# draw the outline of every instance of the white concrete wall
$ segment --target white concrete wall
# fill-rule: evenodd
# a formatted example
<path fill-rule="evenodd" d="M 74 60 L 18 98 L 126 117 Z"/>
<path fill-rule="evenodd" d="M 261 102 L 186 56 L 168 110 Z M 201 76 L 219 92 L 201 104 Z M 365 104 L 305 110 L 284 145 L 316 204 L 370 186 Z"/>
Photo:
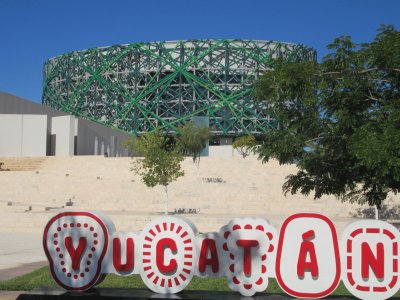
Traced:
<path fill-rule="evenodd" d="M 0 156 L 46 156 L 47 123 L 47 115 L 32 115 L 10 114 L 0 114 L 0 136 L 1 140 L 0 145 Z"/>
<path fill-rule="evenodd" d="M 122 147 L 122 141 L 132 137 L 132 135 L 97 123 L 69 116 L 65 113 L 6 93 L 0 92 L 0 115 L 2 115 L 0 122 L 0 156 L 33 156 L 56 155 L 67 156 L 76 154 L 79 155 L 100 155 L 107 151 L 110 156 L 128 156 L 128 151 Z M 29 119 L 33 115 L 47 116 L 47 130 L 39 132 L 35 129 L 42 126 L 44 119 Z M 23 135 L 24 141 L 20 133 L 27 130 L 27 133 Z M 48 137 L 51 131 L 52 137 Z M 44 151 L 45 147 L 48 151 Z"/>
<path fill-rule="evenodd" d="M 2 114 L 0 117 L 0 136 L 1 140 L 0 145 L 0 156 L 21 156 L 22 136 L 22 115 Z"/>
<path fill-rule="evenodd" d="M 232 145 L 222 145 L 217 146 L 209 146 L 209 157 L 240 157 L 242 156 L 237 150 L 233 149 Z M 253 154 L 250 155 L 253 156 Z"/>
<path fill-rule="evenodd" d="M 46 156 L 47 136 L 47 115 L 22 115 L 23 122 L 22 131 L 23 136 L 22 141 L 22 147 L 21 156 Z"/>
<path fill-rule="evenodd" d="M 231 145 L 225 145 L 221 146 L 221 145 L 219 146 L 209 146 L 209 157 L 232 157 L 233 155 L 233 149 Z"/>
<path fill-rule="evenodd" d="M 59 117 L 52 117 L 52 125 L 51 134 L 56 135 L 55 152 L 55 156 L 70 156 L 74 155 L 74 147 L 75 125 L 75 117 L 71 116 L 63 116 Z"/>
<path fill-rule="evenodd" d="M 132 138 L 132 135 L 124 132 L 112 129 L 100 124 L 78 118 L 77 138 L 76 141 L 77 145 L 75 147 L 77 150 L 77 155 L 103 155 L 106 151 L 110 157 L 119 156 L 128 156 L 128 151 L 122 145 L 126 139 Z"/>

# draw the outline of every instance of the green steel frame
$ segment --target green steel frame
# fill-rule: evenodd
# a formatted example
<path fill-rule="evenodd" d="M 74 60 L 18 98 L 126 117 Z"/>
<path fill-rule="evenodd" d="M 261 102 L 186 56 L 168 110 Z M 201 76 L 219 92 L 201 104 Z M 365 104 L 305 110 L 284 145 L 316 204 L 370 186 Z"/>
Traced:
<path fill-rule="evenodd" d="M 228 136 L 236 136 L 244 134 L 257 135 L 277 126 L 277 122 L 262 103 L 254 102 L 252 96 L 253 83 L 259 76 L 273 67 L 274 61 L 278 58 L 288 61 L 316 60 L 316 52 L 311 48 L 300 45 L 269 41 L 229 40 L 193 40 L 187 41 L 138 43 L 91 49 L 69 53 L 47 60 L 44 65 L 43 104 L 115 128 L 135 134 L 141 134 L 159 127 L 169 133 L 176 132 L 178 126 L 188 121 L 194 116 L 209 116 L 210 127 L 215 135 Z"/>

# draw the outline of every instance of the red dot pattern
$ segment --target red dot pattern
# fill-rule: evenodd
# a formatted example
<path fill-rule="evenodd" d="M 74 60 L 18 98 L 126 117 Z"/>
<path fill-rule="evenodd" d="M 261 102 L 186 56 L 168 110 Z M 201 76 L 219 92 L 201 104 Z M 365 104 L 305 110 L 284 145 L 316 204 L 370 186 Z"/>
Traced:
<path fill-rule="evenodd" d="M 80 276 L 81 278 L 85 277 L 85 273 L 91 272 L 90 271 L 91 260 L 87 260 L 85 265 L 87 265 L 84 270 L 86 272 L 80 272 L 79 274 L 79 270 L 74 274 L 67 272 L 67 268 L 65 267 L 62 268 L 62 272 L 65 273 L 68 278 L 78 279 Z M 78 227 L 82 227 L 81 223 L 69 223 L 71 224 L 64 223 L 61 228 L 59 225 L 56 229 L 60 233 L 64 227 L 65 230 L 68 226 L 72 228 Z M 53 244 L 56 246 L 61 242 L 57 239 L 61 238 L 57 232 L 53 234 Z M 62 266 L 65 266 L 65 261 L 62 260 L 58 263 Z M 65 257 L 64 256 L 61 252 L 58 256 L 61 260 Z M 88 257 L 88 259 L 89 259 L 93 258 L 93 254 L 89 252 Z M 96 238 L 98 237 L 98 233 L 94 232 L 92 237 Z M 84 223 L 83 226 L 84 228 L 88 228 L 90 226 L 86 223 Z M 61 251 L 60 247 L 56 247 L 56 252 L 60 252 Z M 88 229 L 92 232 L 94 231 L 94 227 L 92 226 Z M 96 245 L 99 243 L 98 240 L 94 240 L 93 244 Z M 96 250 L 95 246 L 90 249 L 93 252 L 97 251 Z"/>
<path fill-rule="evenodd" d="M 228 242 L 227 244 L 228 239 L 231 234 L 230 230 L 224 232 L 225 241 L 223 244 L 223 250 L 229 253 L 229 258 L 231 263 L 229 267 L 230 272 L 233 274 L 235 271 L 234 262 L 235 264 L 235 258 L 234 254 L 229 251 Z M 270 244 L 268 250 L 262 255 L 262 259 L 263 263 L 261 266 L 261 273 L 265 274 L 267 270 L 266 262 L 267 254 L 275 250 L 271 242 Z M 251 224 L 247 224 L 242 227 L 240 224 L 235 224 L 231 227 L 233 231 L 240 230 L 253 230 L 253 226 Z M 261 231 L 265 233 L 270 243 L 273 238 L 273 234 L 270 232 L 265 230 L 264 226 L 260 225 L 255 225 L 255 230 Z M 233 276 L 233 280 L 234 284 L 238 285 L 243 284 L 244 289 L 248 290 L 252 288 L 252 284 L 245 284 L 240 281 L 236 276 Z M 263 284 L 263 280 L 261 276 L 254 284 L 259 285 Z"/>

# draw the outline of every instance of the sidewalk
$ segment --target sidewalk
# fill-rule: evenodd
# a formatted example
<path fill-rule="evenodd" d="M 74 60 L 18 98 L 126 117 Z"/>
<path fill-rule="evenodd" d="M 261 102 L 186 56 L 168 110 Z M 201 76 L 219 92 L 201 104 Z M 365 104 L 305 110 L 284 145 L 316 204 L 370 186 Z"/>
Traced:
<path fill-rule="evenodd" d="M 29 273 L 37 269 L 47 265 L 49 263 L 46 261 L 38 261 L 40 262 L 36 262 L 24 264 L 18 267 L 11 268 L 5 269 L 0 270 L 0 281 L 5 281 L 13 278 L 19 276 Z M 17 298 L 24 291 L 0 291 L 0 300 L 13 300 Z"/>
<path fill-rule="evenodd" d="M 1 232 L 0 247 L 0 281 L 5 281 L 31 272 L 48 264 L 45 258 L 41 243 L 41 234 L 37 233 Z M 8 300 L 15 299 L 23 292 L 19 291 L 0 291 L 0 300 Z"/>
<path fill-rule="evenodd" d="M 0 242 L 0 274 L 2 274 L 5 269 L 17 268 L 26 264 L 33 263 L 31 262 L 45 261 L 46 257 L 43 250 L 41 233 L 10 232 L 0 232 L 1 237 Z"/>
<path fill-rule="evenodd" d="M 48 261 L 38 261 L 40 262 L 36 262 L 24 264 L 18 267 L 11 268 L 0 270 L 0 281 L 5 281 L 13 278 L 19 276 L 29 273 L 35 270 L 44 266 L 48 265 Z"/>
<path fill-rule="evenodd" d="M 23 292 L 18 291 L 0 291 L 0 300 L 14 300 Z"/>

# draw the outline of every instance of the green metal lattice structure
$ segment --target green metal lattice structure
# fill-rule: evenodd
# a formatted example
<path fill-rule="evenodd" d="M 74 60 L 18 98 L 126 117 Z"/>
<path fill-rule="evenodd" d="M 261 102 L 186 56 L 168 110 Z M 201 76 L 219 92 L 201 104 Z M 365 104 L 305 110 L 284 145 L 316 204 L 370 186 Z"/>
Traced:
<path fill-rule="evenodd" d="M 316 60 L 316 52 L 311 48 L 301 45 L 270 41 L 232 40 L 190 40 L 188 41 L 137 43 L 90 49 L 69 53 L 47 60 L 44 65 L 43 104 L 65 112 L 134 134 L 141 134 L 159 127 L 169 133 L 176 132 L 178 126 L 191 120 L 193 116 L 207 117 L 214 135 L 227 136 L 236 136 L 246 134 L 258 135 L 277 126 L 277 122 L 262 103 L 253 101 L 252 94 L 254 82 L 258 77 L 272 68 L 275 60 L 279 58 L 288 61 Z"/>

